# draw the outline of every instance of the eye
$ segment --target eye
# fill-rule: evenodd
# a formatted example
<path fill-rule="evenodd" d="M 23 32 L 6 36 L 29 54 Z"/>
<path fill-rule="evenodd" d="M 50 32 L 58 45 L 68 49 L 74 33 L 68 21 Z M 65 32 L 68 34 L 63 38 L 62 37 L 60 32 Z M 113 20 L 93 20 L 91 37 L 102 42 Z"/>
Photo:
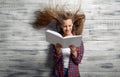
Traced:
<path fill-rule="evenodd" d="M 62 27 L 66 27 L 68 26 L 64 26 Z"/>

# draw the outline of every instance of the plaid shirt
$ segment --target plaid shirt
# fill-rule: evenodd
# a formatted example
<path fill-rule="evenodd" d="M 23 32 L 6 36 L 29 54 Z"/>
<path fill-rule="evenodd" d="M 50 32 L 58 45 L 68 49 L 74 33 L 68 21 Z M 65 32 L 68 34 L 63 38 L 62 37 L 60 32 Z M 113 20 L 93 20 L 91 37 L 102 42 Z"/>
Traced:
<path fill-rule="evenodd" d="M 76 48 L 77 52 L 77 58 L 75 58 L 71 53 L 70 56 L 69 60 L 68 73 L 68 77 L 80 77 L 79 68 L 79 63 L 81 62 L 83 55 L 84 51 L 84 47 L 83 42 L 82 42 L 80 47 L 78 47 Z M 62 54 L 58 55 L 56 53 L 55 47 L 56 46 L 52 45 L 52 54 L 55 64 L 55 68 L 54 66 L 55 70 L 54 71 L 55 77 L 64 77 L 64 68 L 63 59 L 63 55 Z"/>

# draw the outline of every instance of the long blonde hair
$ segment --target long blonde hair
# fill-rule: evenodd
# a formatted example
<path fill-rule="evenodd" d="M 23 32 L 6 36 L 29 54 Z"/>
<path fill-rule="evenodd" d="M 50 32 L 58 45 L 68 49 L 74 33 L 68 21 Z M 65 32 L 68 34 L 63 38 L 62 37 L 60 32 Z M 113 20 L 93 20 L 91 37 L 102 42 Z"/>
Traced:
<path fill-rule="evenodd" d="M 50 23 L 53 21 L 58 22 L 60 25 L 62 22 L 62 20 L 67 19 L 72 19 L 74 26 L 74 31 L 76 35 L 81 35 L 83 30 L 84 20 L 85 22 L 85 17 L 84 13 L 80 12 L 80 9 L 78 9 L 75 11 L 69 11 L 64 9 L 64 6 L 58 7 L 60 6 L 55 5 L 57 6 L 53 7 L 48 6 L 44 7 L 44 8 L 41 12 L 41 10 L 36 12 L 36 19 L 34 23 L 34 26 L 37 28 L 41 28 L 45 27 Z"/>

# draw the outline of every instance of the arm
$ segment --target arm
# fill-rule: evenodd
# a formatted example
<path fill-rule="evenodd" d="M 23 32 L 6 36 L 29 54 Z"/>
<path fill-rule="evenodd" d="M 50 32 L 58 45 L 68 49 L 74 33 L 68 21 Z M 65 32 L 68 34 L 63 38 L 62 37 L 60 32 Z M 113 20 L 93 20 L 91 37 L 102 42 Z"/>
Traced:
<path fill-rule="evenodd" d="M 79 64 L 81 62 L 84 52 L 84 47 L 83 42 L 82 42 L 80 47 L 77 47 L 76 49 L 77 55 L 76 57 L 73 53 L 72 56 L 72 60 L 73 60 L 75 64 Z"/>
<path fill-rule="evenodd" d="M 58 63 L 62 56 L 60 52 L 59 55 L 56 51 L 55 45 L 52 44 L 51 47 L 51 51 L 53 59 L 56 65 Z"/>

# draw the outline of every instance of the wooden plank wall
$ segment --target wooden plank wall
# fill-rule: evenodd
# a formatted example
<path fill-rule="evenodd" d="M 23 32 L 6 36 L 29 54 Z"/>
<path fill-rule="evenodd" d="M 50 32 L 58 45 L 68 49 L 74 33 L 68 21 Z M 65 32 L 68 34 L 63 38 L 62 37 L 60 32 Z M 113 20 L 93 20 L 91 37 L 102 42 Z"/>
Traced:
<path fill-rule="evenodd" d="M 45 41 L 45 28 L 38 30 L 34 29 L 31 24 L 34 20 L 34 12 L 39 9 L 42 8 L 47 0 L 0 0 L 0 77 L 50 77 L 51 65 L 51 60 L 50 53 L 48 49 L 49 45 L 50 44 Z M 85 27 L 84 25 L 83 39 L 85 47 L 85 51 L 83 59 L 81 64 L 80 65 L 80 72 L 82 77 L 120 77 L 120 47 L 119 49 L 120 43 L 120 1 L 118 0 L 82 0 L 82 9 L 85 13 L 86 17 Z"/>

